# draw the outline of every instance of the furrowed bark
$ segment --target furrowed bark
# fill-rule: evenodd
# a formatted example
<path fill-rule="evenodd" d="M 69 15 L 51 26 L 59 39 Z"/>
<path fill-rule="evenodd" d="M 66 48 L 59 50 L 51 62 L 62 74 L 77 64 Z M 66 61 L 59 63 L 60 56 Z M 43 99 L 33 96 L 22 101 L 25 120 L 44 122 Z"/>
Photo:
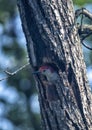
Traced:
<path fill-rule="evenodd" d="M 42 126 L 44 130 L 91 130 L 92 128 L 92 97 L 91 93 L 86 74 L 86 67 L 84 62 L 82 50 L 80 40 L 80 38 L 78 34 L 78 28 L 74 24 L 74 20 L 75 14 L 73 8 L 73 4 L 71 0 L 18 0 L 18 4 L 23 30 L 24 31 L 27 42 L 27 46 L 30 63 L 33 69 L 33 70 L 37 70 L 41 64 L 42 65 L 45 62 L 53 62 L 58 66 L 60 79 L 55 85 L 56 85 L 56 90 L 58 94 L 58 100 L 48 101 L 46 98 L 46 87 L 43 83 L 42 79 L 39 75 L 35 77 L 37 83 L 37 87 L 39 96 L 40 107 L 42 120 Z"/>

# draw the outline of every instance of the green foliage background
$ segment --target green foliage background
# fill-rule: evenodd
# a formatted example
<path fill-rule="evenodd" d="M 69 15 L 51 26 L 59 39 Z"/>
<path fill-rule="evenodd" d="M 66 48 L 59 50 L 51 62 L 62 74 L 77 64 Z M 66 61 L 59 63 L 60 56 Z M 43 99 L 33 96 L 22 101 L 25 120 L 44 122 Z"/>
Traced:
<path fill-rule="evenodd" d="M 37 93 L 33 76 L 32 77 L 30 65 L 28 67 L 18 73 L 14 76 L 10 77 L 6 80 L 0 82 L 0 130 L 41 130 L 40 121 L 39 107 L 37 97 Z M 17 7 L 16 0 L 0 0 L 0 79 L 6 76 L 4 72 L 2 71 L 8 69 L 9 71 L 14 72 L 14 71 L 28 62 L 28 59 L 26 47 L 26 43 L 21 27 L 18 10 Z M 92 62 L 92 52 L 88 51 L 89 50 L 84 49 L 85 53 L 84 52 L 85 59 L 87 66 L 91 66 Z M 77 8 L 81 6 L 81 7 L 88 3 L 91 4 L 92 0 L 73 0 L 74 4 L 76 4 Z M 88 40 L 90 41 L 90 37 Z"/>
<path fill-rule="evenodd" d="M 92 0 L 73 0 L 74 4 L 80 6 L 85 6 L 83 5 L 88 4 L 92 3 Z"/>

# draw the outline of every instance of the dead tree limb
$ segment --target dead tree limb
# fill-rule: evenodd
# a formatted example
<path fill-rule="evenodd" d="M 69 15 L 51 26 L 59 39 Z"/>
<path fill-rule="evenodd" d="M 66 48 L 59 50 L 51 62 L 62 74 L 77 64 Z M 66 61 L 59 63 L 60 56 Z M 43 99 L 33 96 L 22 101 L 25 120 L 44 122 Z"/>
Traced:
<path fill-rule="evenodd" d="M 90 47 L 84 43 L 84 40 L 91 35 L 92 35 L 92 25 L 87 25 L 83 24 L 83 17 L 84 19 L 83 15 L 89 19 L 92 20 L 92 15 L 87 9 L 83 8 L 76 10 L 75 13 L 75 20 L 77 20 L 77 18 L 81 15 L 82 15 L 81 22 L 81 24 L 77 24 L 78 30 L 78 32 L 81 38 L 81 42 L 87 49 L 92 50 L 92 47 Z"/>
<path fill-rule="evenodd" d="M 75 11 L 75 17 L 77 18 L 82 14 L 86 16 L 87 17 L 92 20 L 92 13 L 90 13 L 86 8 L 82 8 Z"/>

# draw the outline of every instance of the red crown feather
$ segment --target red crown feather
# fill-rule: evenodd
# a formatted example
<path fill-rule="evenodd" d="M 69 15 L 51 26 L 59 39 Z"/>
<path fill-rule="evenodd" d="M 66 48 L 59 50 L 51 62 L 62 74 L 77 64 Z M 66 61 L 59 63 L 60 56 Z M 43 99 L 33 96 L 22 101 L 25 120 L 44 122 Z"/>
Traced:
<path fill-rule="evenodd" d="M 54 73 L 54 69 L 52 67 L 48 66 L 41 66 L 39 69 L 39 71 L 42 71 L 46 69 L 50 69 L 52 73 L 53 71 Z"/>

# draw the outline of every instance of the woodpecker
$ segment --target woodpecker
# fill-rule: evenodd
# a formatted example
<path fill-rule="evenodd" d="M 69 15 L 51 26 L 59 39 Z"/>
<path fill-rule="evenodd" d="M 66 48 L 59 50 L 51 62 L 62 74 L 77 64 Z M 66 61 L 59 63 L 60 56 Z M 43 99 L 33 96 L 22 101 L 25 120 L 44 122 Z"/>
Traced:
<path fill-rule="evenodd" d="M 46 89 L 46 94 L 47 98 L 49 101 L 56 100 L 58 99 L 58 95 L 56 89 L 56 85 L 55 84 L 59 78 L 58 69 L 58 68 L 55 64 L 51 63 L 46 63 L 44 64 L 40 67 L 38 71 L 34 72 L 34 74 L 38 74 L 46 78 L 46 80 L 42 79 L 42 81 Z"/>
<path fill-rule="evenodd" d="M 37 74 L 38 73 L 45 76 L 47 79 L 47 81 L 52 82 L 52 83 L 58 80 L 59 78 L 58 71 L 58 67 L 53 63 L 46 63 L 44 64 L 40 67 L 38 71 L 34 72 L 34 74 Z"/>

